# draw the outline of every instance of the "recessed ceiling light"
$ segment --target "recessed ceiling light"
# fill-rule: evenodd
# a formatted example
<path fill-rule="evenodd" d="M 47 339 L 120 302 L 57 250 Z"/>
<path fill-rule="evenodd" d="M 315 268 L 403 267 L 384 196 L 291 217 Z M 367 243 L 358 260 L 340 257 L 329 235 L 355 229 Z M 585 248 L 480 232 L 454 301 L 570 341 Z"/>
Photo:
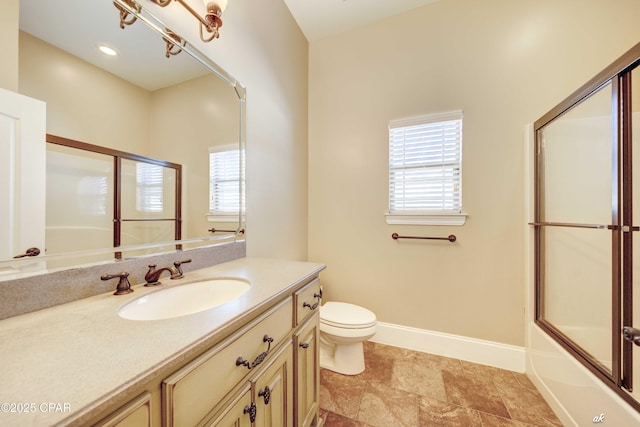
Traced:
<path fill-rule="evenodd" d="M 97 47 L 103 54 L 110 56 L 117 56 L 118 54 L 118 52 L 113 48 L 103 44 L 98 44 Z"/>

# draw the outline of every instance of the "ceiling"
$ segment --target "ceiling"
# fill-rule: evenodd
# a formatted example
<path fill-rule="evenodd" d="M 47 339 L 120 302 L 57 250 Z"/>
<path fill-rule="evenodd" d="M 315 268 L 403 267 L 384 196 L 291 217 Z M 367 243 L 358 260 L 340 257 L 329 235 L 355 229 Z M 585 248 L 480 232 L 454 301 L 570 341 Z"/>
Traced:
<path fill-rule="evenodd" d="M 111 1 L 67 0 L 62 1 L 40 0 L 20 0 L 20 29 L 98 67 L 106 70 L 144 89 L 151 91 L 206 74 L 210 72 L 185 54 L 173 56 L 169 59 L 165 58 L 165 44 L 160 35 L 150 30 L 141 22 L 127 26 L 123 30 L 119 26 L 119 13 Z M 115 48 L 120 54 L 116 57 L 109 57 L 97 51 L 96 44 L 105 44 Z M 79 16 L 92 16 L 96 19 L 73 19 Z"/>
<path fill-rule="evenodd" d="M 387 17 L 400 14 L 419 7 L 435 2 L 440 0 L 284 0 L 308 41 L 314 41 L 330 35 L 337 34 L 355 28 L 379 21 Z"/>
<path fill-rule="evenodd" d="M 153 90 L 208 73 L 205 69 L 184 55 L 177 55 L 168 60 L 164 56 L 164 44 L 159 35 L 150 31 L 141 24 L 127 26 L 124 30 L 119 28 L 118 12 L 111 1 L 66 0 L 62 1 L 40 0 L 20 0 L 20 29 L 30 34 L 148 90 Z M 384 19 L 436 1 L 430 0 L 284 0 L 307 39 L 312 41 Z M 105 43 L 119 50 L 120 55 L 116 58 L 106 57 L 96 50 L 96 43 Z M 78 16 L 94 16 L 93 20 L 73 19 Z M 144 46 L 153 46 L 153 49 L 140 49 Z"/>

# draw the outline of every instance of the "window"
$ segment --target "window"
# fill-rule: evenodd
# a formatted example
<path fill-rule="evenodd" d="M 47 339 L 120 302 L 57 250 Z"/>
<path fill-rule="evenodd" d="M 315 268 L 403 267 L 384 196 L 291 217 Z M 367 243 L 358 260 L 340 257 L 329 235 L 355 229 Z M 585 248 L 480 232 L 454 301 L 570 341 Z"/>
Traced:
<path fill-rule="evenodd" d="M 164 204 L 163 197 L 163 186 L 164 182 L 163 178 L 163 167 L 161 166 L 149 163 L 137 162 L 136 165 L 136 209 L 138 212 L 155 213 L 162 213 Z"/>
<path fill-rule="evenodd" d="M 389 210 L 386 216 L 388 224 L 441 225 L 463 225 L 467 216 L 462 213 L 461 169 L 462 110 L 425 116 L 391 121 L 389 125 Z"/>
<path fill-rule="evenodd" d="M 108 187 L 109 185 L 107 176 L 99 176 L 89 175 L 80 178 L 78 183 L 77 192 L 77 199 L 79 211 L 80 213 L 95 216 L 103 216 L 107 214 L 107 207 Z"/>
<path fill-rule="evenodd" d="M 241 184 L 240 180 L 241 174 L 241 154 L 236 145 L 228 145 L 210 148 L 209 159 L 210 190 L 209 193 L 209 213 L 208 217 L 210 221 L 227 222 L 237 222 L 240 210 L 244 213 L 244 191 L 241 198 Z"/>

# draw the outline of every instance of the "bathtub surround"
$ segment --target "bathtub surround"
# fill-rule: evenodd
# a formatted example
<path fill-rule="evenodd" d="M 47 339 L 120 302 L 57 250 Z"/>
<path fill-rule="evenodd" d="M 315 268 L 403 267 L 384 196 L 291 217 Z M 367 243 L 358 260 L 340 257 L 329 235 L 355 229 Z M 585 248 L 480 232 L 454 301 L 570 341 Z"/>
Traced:
<path fill-rule="evenodd" d="M 595 417 L 605 413 L 606 422 L 611 425 L 622 426 L 640 425 L 640 414 L 570 354 L 534 323 L 535 305 L 534 266 L 534 228 L 523 224 L 523 233 L 526 244 L 524 257 L 526 294 L 526 326 L 525 330 L 526 348 L 526 371 L 532 381 L 565 425 L 590 425 Z M 525 224 L 533 220 L 534 193 L 533 164 L 533 124 L 525 126 L 524 135 L 525 156 L 523 166 L 525 189 L 524 208 L 528 218 Z M 594 410 L 585 411 L 586 407 Z"/>
<path fill-rule="evenodd" d="M 118 280 L 101 281 L 100 277 L 104 274 L 113 274 L 125 271 L 130 273 L 129 280 L 132 286 L 138 284 L 145 283 L 144 276 L 148 269 L 148 265 L 152 263 L 162 266 L 170 265 L 174 262 L 189 258 L 193 261 L 183 266 L 186 276 L 189 271 L 207 267 L 245 257 L 246 253 L 246 243 L 242 241 L 203 248 L 146 257 L 142 257 L 110 263 L 105 263 L 89 267 L 64 270 L 44 275 L 40 275 L 5 281 L 0 281 L 0 320 L 26 313 L 70 302 L 100 294 L 114 291 Z M 166 281 L 171 281 L 167 276 Z"/>

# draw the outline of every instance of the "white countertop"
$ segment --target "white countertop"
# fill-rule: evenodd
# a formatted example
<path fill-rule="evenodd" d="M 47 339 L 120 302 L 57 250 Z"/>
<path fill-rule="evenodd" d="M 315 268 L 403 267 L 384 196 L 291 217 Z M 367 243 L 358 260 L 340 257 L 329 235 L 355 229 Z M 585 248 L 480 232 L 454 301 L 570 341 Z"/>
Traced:
<path fill-rule="evenodd" d="M 160 279 L 164 283 L 156 287 L 133 286 L 134 293 L 117 296 L 107 293 L 0 321 L 0 426 L 42 426 L 80 422 L 88 417 L 95 408 L 107 403 L 121 393 L 142 385 L 151 379 L 153 372 L 169 364 L 182 365 L 200 351 L 219 341 L 241 322 L 255 316 L 270 302 L 289 292 L 303 281 L 324 269 L 324 265 L 316 263 L 250 258 L 243 258 L 196 271 L 188 271 L 188 265 L 184 265 L 185 277 L 179 280 Z M 218 278 L 242 278 L 252 283 L 250 290 L 233 301 L 205 311 L 171 319 L 150 321 L 125 320 L 116 313 L 125 304 L 143 295 L 169 287 L 213 277 Z"/>

